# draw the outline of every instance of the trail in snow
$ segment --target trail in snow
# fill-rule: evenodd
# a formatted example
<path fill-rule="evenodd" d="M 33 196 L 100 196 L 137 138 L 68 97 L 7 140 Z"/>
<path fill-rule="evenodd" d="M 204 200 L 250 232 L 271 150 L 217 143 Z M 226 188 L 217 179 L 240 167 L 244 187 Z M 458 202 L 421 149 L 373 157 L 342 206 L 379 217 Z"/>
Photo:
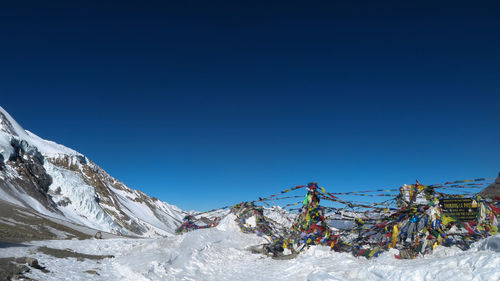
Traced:
<path fill-rule="evenodd" d="M 398 260 L 394 258 L 394 252 L 387 252 L 374 259 L 357 258 L 347 253 L 338 253 L 330 251 L 328 247 L 316 246 L 312 247 L 293 260 L 274 260 L 266 256 L 253 254 L 246 250 L 247 247 L 265 242 L 263 238 L 250 234 L 241 233 L 234 220 L 234 216 L 230 215 L 217 228 L 197 230 L 178 236 L 161 239 L 116 239 L 94 240 L 67 240 L 35 242 L 29 247 L 13 247 L 2 249 L 0 257 L 25 255 L 36 246 L 44 245 L 61 249 L 69 248 L 79 252 L 88 254 L 115 255 L 117 258 L 98 261 L 89 260 L 79 261 L 73 258 L 58 259 L 38 253 L 30 255 L 36 258 L 52 272 L 45 274 L 35 269 L 27 276 L 41 280 L 123 280 L 137 281 L 144 280 L 308 280 L 312 281 L 329 280 L 500 280 L 500 234 L 474 245 L 471 250 L 464 252 L 456 248 L 439 247 L 434 254 L 413 260 Z M 96 270 L 100 276 L 89 275 L 86 270 Z"/>

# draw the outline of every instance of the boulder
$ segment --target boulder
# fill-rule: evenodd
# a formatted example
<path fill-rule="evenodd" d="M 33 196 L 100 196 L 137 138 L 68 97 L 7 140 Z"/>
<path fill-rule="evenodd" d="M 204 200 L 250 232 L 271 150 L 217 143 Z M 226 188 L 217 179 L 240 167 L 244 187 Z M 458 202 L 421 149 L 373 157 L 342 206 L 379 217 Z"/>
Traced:
<path fill-rule="evenodd" d="M 29 266 L 36 269 L 40 270 L 45 273 L 46 273 L 50 272 L 44 267 L 40 265 L 37 259 L 30 257 L 26 257 L 24 261 Z"/>
<path fill-rule="evenodd" d="M 92 275 L 96 275 L 99 276 L 100 275 L 97 271 L 93 270 L 88 270 L 84 272 L 90 274 Z"/>

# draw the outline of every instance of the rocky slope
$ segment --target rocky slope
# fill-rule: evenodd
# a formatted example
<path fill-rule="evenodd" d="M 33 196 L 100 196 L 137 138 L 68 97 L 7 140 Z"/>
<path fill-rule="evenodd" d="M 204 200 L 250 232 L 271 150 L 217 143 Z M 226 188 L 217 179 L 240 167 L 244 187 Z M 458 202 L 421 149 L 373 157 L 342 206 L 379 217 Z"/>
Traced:
<path fill-rule="evenodd" d="M 479 195 L 485 198 L 489 198 L 493 199 L 496 198 L 500 198 L 500 171 L 499 174 L 494 183 L 493 183 L 479 193 Z"/>
<path fill-rule="evenodd" d="M 73 150 L 53 142 L 44 140 L 32 133 L 24 130 L 4 109 L 0 107 L 0 199 L 21 208 L 27 208 L 46 218 L 63 224 L 80 225 L 88 228 L 116 234 L 146 237 L 164 236 L 172 234 L 181 222 L 185 212 L 176 207 L 149 196 L 140 191 L 133 190 L 108 174 L 102 169 L 83 155 Z"/>

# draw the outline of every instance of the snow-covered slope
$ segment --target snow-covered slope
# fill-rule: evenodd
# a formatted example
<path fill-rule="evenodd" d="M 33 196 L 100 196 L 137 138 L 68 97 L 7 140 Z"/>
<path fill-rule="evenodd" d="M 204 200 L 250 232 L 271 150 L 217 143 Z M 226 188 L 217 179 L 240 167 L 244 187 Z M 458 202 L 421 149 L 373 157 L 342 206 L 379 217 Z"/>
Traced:
<path fill-rule="evenodd" d="M 59 154 L 70 155 L 76 155 L 83 156 L 76 151 L 54 142 L 45 140 L 28 131 L 24 130 L 14 119 L 10 114 L 1 107 L 0 108 L 0 130 L 5 134 L 1 134 L 0 138 L 2 141 L 0 151 L 5 148 L 6 152 L 1 154 L 5 157 L 3 158 L 7 160 L 13 151 L 12 148 L 9 148 L 9 139 L 13 136 L 26 141 L 33 146 L 37 148 L 40 153 L 47 156 L 54 156 Z"/>
<path fill-rule="evenodd" d="M 108 174 L 102 169 L 79 152 L 54 142 L 45 140 L 25 130 L 0 106 L 0 200 L 4 200 L 17 205 L 31 208 L 42 214 L 100 230 L 119 234 L 149 237 L 172 235 L 186 213 L 176 207 L 149 196 L 139 191 L 131 189 Z"/>
<path fill-rule="evenodd" d="M 474 245 L 471 249 L 467 251 L 439 246 L 433 254 L 411 260 L 399 260 L 394 258 L 395 250 L 383 253 L 379 258 L 367 260 L 363 257 L 355 257 L 348 253 L 335 252 L 324 246 L 313 246 L 301 253 L 297 258 L 289 260 L 278 260 L 248 251 L 247 247 L 266 242 L 255 234 L 242 233 L 234 220 L 234 215 L 230 214 L 215 228 L 198 230 L 181 235 L 159 239 L 115 239 L 93 240 L 65 240 L 33 242 L 29 245 L 21 247 L 8 247 L 0 251 L 0 258 L 13 256 L 20 257 L 28 255 L 37 259 L 51 272 L 47 273 L 34 269 L 25 276 L 38 280 L 59 281 L 71 276 L 71 280 L 141 281 L 162 280 L 253 280 L 265 281 L 294 280 L 300 281 L 349 280 L 445 280 L 500 280 L 500 235 L 491 237 Z M 70 249 L 84 254 L 114 255 L 115 258 L 98 261 L 89 259 L 79 261 L 74 258 L 55 258 L 35 250 L 39 245 L 60 249 Z M 99 275 L 87 273 L 90 269 Z"/>
<path fill-rule="evenodd" d="M 290 228 L 292 225 L 296 216 L 296 214 L 295 213 L 291 213 L 284 209 L 279 206 L 274 206 L 270 208 L 264 208 L 264 216 L 268 218 L 282 226 L 288 228 Z"/>

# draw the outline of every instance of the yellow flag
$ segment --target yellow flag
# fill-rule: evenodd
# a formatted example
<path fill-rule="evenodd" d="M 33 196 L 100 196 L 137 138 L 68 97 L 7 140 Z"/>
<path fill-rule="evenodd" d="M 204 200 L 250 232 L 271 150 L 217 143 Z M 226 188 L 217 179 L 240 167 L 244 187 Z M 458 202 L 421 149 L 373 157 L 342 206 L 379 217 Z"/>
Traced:
<path fill-rule="evenodd" d="M 442 224 L 446 226 L 451 222 L 457 221 L 453 218 L 445 215 L 443 215 L 442 220 Z"/>
<path fill-rule="evenodd" d="M 369 254 L 369 257 L 373 257 L 374 254 L 378 251 L 380 250 L 376 248 L 374 249 L 372 249 Z"/>
<path fill-rule="evenodd" d="M 491 225 L 490 228 L 490 233 L 491 235 L 495 235 L 498 234 L 498 227 L 494 225 Z"/>
<path fill-rule="evenodd" d="M 391 244 L 390 242 L 389 248 L 394 248 L 397 242 L 398 237 L 399 233 L 399 230 L 397 225 L 394 225 L 393 227 L 393 231 L 391 239 Z"/>

